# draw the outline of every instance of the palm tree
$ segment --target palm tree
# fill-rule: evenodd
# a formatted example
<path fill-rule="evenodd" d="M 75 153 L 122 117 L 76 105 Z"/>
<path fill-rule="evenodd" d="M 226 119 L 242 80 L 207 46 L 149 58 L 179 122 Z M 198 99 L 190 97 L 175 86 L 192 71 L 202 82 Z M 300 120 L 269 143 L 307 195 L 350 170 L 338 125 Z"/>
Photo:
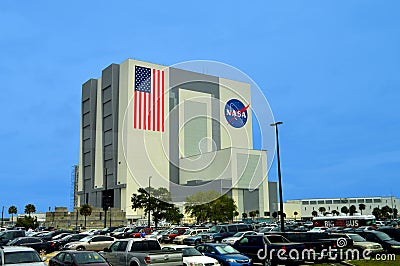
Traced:
<path fill-rule="evenodd" d="M 314 210 L 312 213 L 312 216 L 316 217 L 318 214 L 318 212 Z"/>
<path fill-rule="evenodd" d="M 12 224 L 14 224 L 13 221 L 13 215 L 16 214 L 17 214 L 17 207 L 13 205 L 11 206 L 10 206 L 8 210 L 8 214 L 11 214 L 12 218 Z"/>
<path fill-rule="evenodd" d="M 298 214 L 298 212 L 296 211 L 294 211 L 295 220 L 296 222 L 296 217 Z"/>
<path fill-rule="evenodd" d="M 250 210 L 249 215 L 252 219 L 253 221 L 256 215 L 256 212 L 255 211 L 251 211 Z"/>
<path fill-rule="evenodd" d="M 258 217 L 260 213 L 259 210 L 256 210 L 255 213 Z"/>
<path fill-rule="evenodd" d="M 234 217 L 235 217 L 239 216 L 239 212 L 237 211 L 234 212 Z M 237 218 L 236 219 L 237 221 Z"/>
<path fill-rule="evenodd" d="M 321 214 L 323 214 L 326 210 L 326 208 L 324 207 L 319 207 L 319 209 L 318 209 Z"/>
<path fill-rule="evenodd" d="M 86 219 L 88 215 L 89 217 L 92 213 L 92 207 L 88 204 L 83 204 L 80 208 L 80 214 L 84 216 L 85 218 L 84 223 L 86 228 Z"/>
<path fill-rule="evenodd" d="M 242 219 L 246 219 L 248 217 L 247 213 L 242 213 Z"/>
<path fill-rule="evenodd" d="M 359 209 L 361 213 L 362 216 L 362 211 L 366 209 L 366 205 L 361 203 L 360 205 L 359 203 Z"/>
<path fill-rule="evenodd" d="M 277 219 L 278 215 L 278 212 L 273 212 L 272 217 L 275 219 Z"/>
<path fill-rule="evenodd" d="M 36 211 L 36 207 L 32 204 L 27 204 L 25 207 L 24 213 L 25 212 L 30 218 L 30 214 L 32 213 L 35 213 Z"/>
<path fill-rule="evenodd" d="M 349 212 L 349 210 L 347 206 L 343 206 L 341 209 L 341 212 L 346 214 L 346 216 Z"/>
<path fill-rule="evenodd" d="M 373 209 L 372 214 L 373 215 L 377 218 L 375 219 L 380 219 L 382 215 L 382 211 L 378 208 L 377 207 Z"/>
<path fill-rule="evenodd" d="M 352 215 L 358 211 L 355 210 L 357 210 L 355 205 L 351 205 L 349 209 L 349 210 L 350 215 Z"/>

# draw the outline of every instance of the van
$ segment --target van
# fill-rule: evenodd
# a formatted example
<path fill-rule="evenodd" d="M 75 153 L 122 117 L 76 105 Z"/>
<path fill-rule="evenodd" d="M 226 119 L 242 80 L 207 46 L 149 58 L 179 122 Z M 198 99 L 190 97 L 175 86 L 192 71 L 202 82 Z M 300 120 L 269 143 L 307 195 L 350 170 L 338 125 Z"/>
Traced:
<path fill-rule="evenodd" d="M 207 233 L 203 234 L 202 237 L 202 242 L 204 243 L 211 242 L 220 243 L 224 238 L 233 236 L 235 233 L 239 232 L 248 231 L 252 231 L 254 230 L 251 224 L 223 224 L 221 225 L 216 225 L 210 228 Z"/>
<path fill-rule="evenodd" d="M 24 237 L 26 236 L 26 232 L 23 230 L 9 230 L 1 232 L 0 233 L 0 244 L 7 244 L 9 241 L 19 237 Z"/>

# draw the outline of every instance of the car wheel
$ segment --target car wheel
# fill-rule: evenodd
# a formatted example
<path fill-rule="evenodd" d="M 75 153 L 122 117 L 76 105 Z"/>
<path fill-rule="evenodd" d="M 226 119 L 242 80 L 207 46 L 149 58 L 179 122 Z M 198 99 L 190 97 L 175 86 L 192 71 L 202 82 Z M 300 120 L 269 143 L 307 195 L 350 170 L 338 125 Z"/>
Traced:
<path fill-rule="evenodd" d="M 83 251 L 86 249 L 82 246 L 80 246 L 75 249 L 78 251 Z"/>

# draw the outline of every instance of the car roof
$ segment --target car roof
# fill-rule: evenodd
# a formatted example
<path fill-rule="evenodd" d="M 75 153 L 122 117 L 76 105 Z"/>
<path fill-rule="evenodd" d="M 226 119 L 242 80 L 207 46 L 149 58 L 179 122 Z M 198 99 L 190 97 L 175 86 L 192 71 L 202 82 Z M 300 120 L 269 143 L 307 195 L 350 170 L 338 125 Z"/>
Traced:
<path fill-rule="evenodd" d="M 36 251 L 33 248 L 21 246 L 3 246 L 2 248 L 5 253 L 19 251 Z"/>
<path fill-rule="evenodd" d="M 87 253 L 97 253 L 94 251 L 84 251 L 70 250 L 66 250 L 64 251 L 60 251 L 60 253 L 64 252 L 63 253 L 75 254 L 80 253 L 78 254 Z"/>

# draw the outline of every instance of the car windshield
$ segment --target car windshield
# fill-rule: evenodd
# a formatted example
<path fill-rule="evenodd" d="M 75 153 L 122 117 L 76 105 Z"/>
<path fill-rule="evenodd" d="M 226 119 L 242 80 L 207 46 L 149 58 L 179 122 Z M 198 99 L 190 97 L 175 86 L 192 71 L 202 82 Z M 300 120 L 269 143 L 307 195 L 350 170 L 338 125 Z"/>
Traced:
<path fill-rule="evenodd" d="M 8 242 L 7 245 L 8 246 L 12 246 L 13 245 L 21 239 L 17 238 L 15 239 L 14 239 Z"/>
<path fill-rule="evenodd" d="M 208 232 L 211 233 L 217 233 L 221 230 L 221 226 L 214 226 L 210 228 Z"/>
<path fill-rule="evenodd" d="M 350 238 L 355 242 L 364 242 L 367 240 L 359 235 L 355 234 L 353 235 L 349 235 Z"/>
<path fill-rule="evenodd" d="M 183 235 L 189 235 L 194 231 L 191 231 L 187 230 Z"/>
<path fill-rule="evenodd" d="M 104 263 L 106 262 L 104 258 L 97 253 L 95 252 L 86 252 L 84 253 L 77 253 L 73 254 L 73 255 L 75 259 L 78 264 L 83 264 L 100 263 Z"/>
<path fill-rule="evenodd" d="M 215 246 L 215 249 L 219 251 L 218 252 L 224 255 L 225 254 L 237 254 L 241 253 L 232 247 L 228 245 L 218 245 L 220 246 Z"/>
<path fill-rule="evenodd" d="M 59 240 L 62 241 L 67 241 L 75 235 L 67 235 L 63 237 Z"/>
<path fill-rule="evenodd" d="M 234 234 L 233 237 L 240 237 L 245 233 L 241 232 L 238 232 Z"/>
<path fill-rule="evenodd" d="M 178 230 L 174 230 L 170 233 L 173 234 L 179 234 L 179 231 Z"/>
<path fill-rule="evenodd" d="M 113 231 L 114 233 L 117 232 L 123 232 L 125 228 L 119 228 Z"/>
<path fill-rule="evenodd" d="M 378 232 L 375 232 L 377 237 L 381 240 L 384 241 L 388 241 L 393 239 L 388 235 L 386 233 L 380 232 L 376 231 Z"/>
<path fill-rule="evenodd" d="M 79 240 L 81 242 L 87 242 L 92 239 L 92 236 L 87 236 Z"/>
<path fill-rule="evenodd" d="M 4 260 L 5 264 L 12 264 L 31 263 L 40 262 L 42 261 L 37 252 L 35 251 L 17 251 L 13 252 L 9 252 L 5 253 L 5 257 Z"/>
<path fill-rule="evenodd" d="M 194 256 L 203 256 L 199 251 L 194 248 L 184 248 L 182 249 L 183 257 Z"/>

